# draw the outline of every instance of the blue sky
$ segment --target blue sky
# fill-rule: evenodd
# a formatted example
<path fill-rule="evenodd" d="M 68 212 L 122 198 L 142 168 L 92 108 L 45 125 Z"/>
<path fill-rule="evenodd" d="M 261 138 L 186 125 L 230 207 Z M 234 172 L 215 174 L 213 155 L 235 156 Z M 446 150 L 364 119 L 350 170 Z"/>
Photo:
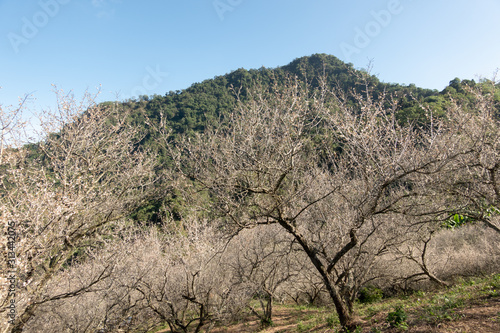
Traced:
<path fill-rule="evenodd" d="M 184 89 L 194 83 L 241 68 L 275 67 L 287 64 L 296 58 L 317 53 L 329 53 L 361 69 L 373 60 L 373 72 L 384 82 L 412 83 L 425 88 L 443 89 L 453 78 L 474 79 L 478 76 L 490 78 L 500 65 L 500 1 L 496 0 L 329 0 L 144 0 L 0 0 L 0 102 L 4 107 L 16 103 L 19 97 L 30 94 L 28 109 L 54 108 L 56 102 L 52 84 L 79 97 L 87 88 L 91 93 L 101 86 L 100 101 L 122 99 L 142 95 L 164 94 L 168 91 Z"/>

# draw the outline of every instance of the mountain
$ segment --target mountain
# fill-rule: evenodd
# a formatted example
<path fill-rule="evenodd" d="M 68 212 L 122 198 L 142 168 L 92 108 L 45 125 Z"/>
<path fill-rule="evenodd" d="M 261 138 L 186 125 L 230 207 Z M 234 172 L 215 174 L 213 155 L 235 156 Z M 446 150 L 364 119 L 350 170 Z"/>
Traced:
<path fill-rule="evenodd" d="M 138 126 L 145 126 L 144 112 L 149 118 L 159 120 L 163 114 L 166 126 L 172 130 L 174 135 L 187 132 L 203 130 L 206 124 L 216 120 L 222 114 L 233 109 L 237 98 L 231 88 L 242 88 L 240 97 L 257 82 L 261 85 L 283 84 L 287 76 L 295 77 L 313 87 L 318 85 L 318 77 L 326 75 L 328 88 L 337 88 L 346 92 L 354 90 L 359 92 L 362 88 L 359 77 L 363 75 L 367 76 L 375 97 L 384 92 L 397 99 L 399 104 L 398 119 L 403 121 L 426 122 L 426 116 L 421 105 L 429 105 L 438 116 L 443 114 L 450 97 L 467 100 L 468 96 L 465 87 L 477 85 L 473 80 L 461 80 L 457 78 L 451 81 L 449 86 L 442 91 L 420 88 L 412 84 L 406 86 L 393 83 L 382 83 L 376 76 L 368 75 L 365 71 L 356 69 L 350 64 L 345 63 L 334 56 L 325 54 L 315 54 L 299 58 L 286 65 L 275 68 L 263 68 L 246 70 L 241 68 L 227 74 L 208 79 L 202 82 L 193 84 L 187 89 L 167 92 L 165 95 L 143 96 L 120 103 L 120 107 L 129 108 L 136 111 L 131 122 Z M 150 139 L 143 143 L 152 143 Z"/>
<path fill-rule="evenodd" d="M 320 54 L 313 55 L 299 58 L 284 66 L 275 68 L 263 68 L 246 70 L 241 68 L 225 75 L 217 76 L 199 83 L 195 83 L 188 88 L 180 91 L 169 91 L 165 95 L 143 96 L 139 98 L 122 102 L 120 106 L 139 111 L 144 111 L 151 119 L 158 119 L 162 113 L 167 125 L 176 134 L 202 130 L 207 122 L 213 121 L 226 111 L 230 111 L 234 107 L 236 99 L 231 87 L 237 88 L 242 87 L 242 95 L 258 81 L 261 85 L 272 84 L 282 84 L 287 76 L 295 76 L 300 80 L 309 84 L 313 87 L 318 84 L 317 78 L 322 75 L 326 75 L 329 88 L 337 87 L 347 92 L 352 89 L 360 90 L 359 78 L 364 72 L 353 68 L 351 64 L 347 64 L 332 55 Z M 418 100 L 439 95 L 438 91 L 418 88 L 413 85 L 405 86 L 380 82 L 375 76 L 369 76 L 369 80 L 375 91 L 379 93 L 385 91 L 392 93 L 400 92 L 400 96 L 409 92 Z M 137 116 L 132 121 L 140 127 L 145 121 L 138 111 Z M 413 106 L 412 101 L 404 101 L 406 108 Z"/>
<path fill-rule="evenodd" d="M 179 135 L 203 130 L 207 124 L 217 121 L 220 117 L 233 109 L 237 99 L 234 90 L 239 90 L 240 98 L 244 101 L 247 92 L 257 83 L 262 87 L 285 84 L 286 77 L 294 77 L 314 88 L 319 84 L 318 78 L 322 76 L 326 77 L 327 86 L 346 92 L 361 92 L 365 87 L 360 78 L 365 77 L 372 90 L 372 95 L 376 98 L 382 94 L 394 98 L 399 106 L 396 116 L 400 122 L 412 122 L 417 125 L 424 125 L 430 122 L 424 107 L 431 109 L 433 117 L 445 116 L 447 106 L 451 99 L 465 101 L 472 99 L 466 88 L 478 85 L 472 80 L 461 80 L 457 78 L 451 81 L 449 86 L 442 91 L 420 88 L 412 84 L 406 86 L 395 83 L 385 83 L 363 70 L 359 70 L 331 55 L 323 54 L 315 54 L 299 58 L 286 65 L 277 68 L 241 69 L 194 84 L 187 89 L 168 92 L 164 95 L 144 96 L 119 103 L 118 107 L 133 110 L 130 121 L 134 126 L 147 127 L 145 115 L 152 121 L 159 122 L 162 118 L 165 126 L 170 130 L 173 139 Z M 155 131 L 151 131 L 139 144 L 158 150 L 158 157 L 168 169 L 169 163 L 158 144 Z M 138 213 L 138 218 L 150 220 L 162 203 L 155 203 Z M 170 207 L 176 206 L 175 195 L 165 199 Z M 496 98 L 500 103 L 500 89 L 495 89 Z M 497 112 L 500 116 L 500 106 Z"/>
<path fill-rule="evenodd" d="M 433 116 L 443 116 L 451 98 L 465 101 L 471 98 L 465 87 L 477 85 L 473 80 L 461 80 L 456 78 L 442 91 L 420 88 L 412 84 L 406 86 L 395 83 L 382 83 L 377 77 L 362 70 L 355 69 L 352 65 L 344 62 L 332 55 L 322 54 L 314 54 L 296 59 L 284 66 L 273 68 L 245 69 L 241 68 L 227 74 L 214 77 L 192 85 L 185 90 L 169 91 L 164 95 L 144 96 L 119 103 L 119 107 L 133 110 L 130 121 L 135 126 L 144 127 L 146 123 L 145 115 L 153 121 L 159 121 L 162 117 L 166 127 L 172 131 L 172 137 L 185 133 L 202 131 L 207 124 L 217 121 L 224 114 L 233 110 L 237 99 L 235 90 L 239 90 L 240 98 L 244 101 L 247 92 L 257 83 L 261 86 L 283 85 L 288 77 L 296 77 L 313 88 L 319 86 L 318 78 L 325 77 L 328 88 L 333 89 L 338 89 L 349 94 L 351 91 L 361 92 L 365 87 L 360 77 L 366 78 L 372 90 L 372 95 L 376 98 L 384 93 L 397 100 L 399 107 L 396 115 L 399 121 L 405 122 L 410 121 L 420 125 L 428 122 L 426 112 L 421 106 L 429 106 L 433 111 Z M 143 140 L 142 144 L 155 146 L 155 135 L 152 133 Z M 497 90 L 498 99 L 500 102 L 500 92 Z"/>

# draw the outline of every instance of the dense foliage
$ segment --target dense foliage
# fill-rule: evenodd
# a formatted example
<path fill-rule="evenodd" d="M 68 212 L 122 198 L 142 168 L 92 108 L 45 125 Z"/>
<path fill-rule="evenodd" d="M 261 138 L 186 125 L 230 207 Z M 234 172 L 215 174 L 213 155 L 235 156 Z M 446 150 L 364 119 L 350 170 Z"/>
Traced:
<path fill-rule="evenodd" d="M 396 99 L 399 105 L 397 118 L 402 122 L 411 121 L 423 123 L 428 122 L 430 116 L 426 110 L 428 108 L 433 110 L 434 116 L 443 116 L 452 99 L 474 102 L 466 87 L 474 87 L 478 84 L 473 80 L 461 80 L 455 77 L 443 91 L 420 88 L 413 84 L 405 85 L 381 82 L 378 78 L 364 70 L 355 69 L 352 64 L 346 64 L 334 56 L 325 54 L 316 54 L 296 59 L 287 65 L 275 68 L 244 69 L 240 68 L 228 74 L 215 77 L 193 85 L 186 89 L 168 92 L 164 95 L 142 96 L 122 102 L 121 107 L 133 110 L 130 121 L 141 128 L 146 123 L 145 116 L 158 121 L 163 117 L 166 126 L 172 130 L 173 137 L 181 133 L 190 133 L 203 130 L 207 126 L 234 109 L 238 95 L 243 101 L 248 91 L 254 88 L 257 83 L 261 86 L 284 85 L 288 77 L 296 77 L 313 89 L 319 85 L 318 77 L 325 76 L 329 88 L 336 89 L 347 93 L 364 91 L 365 77 L 373 90 L 373 96 L 377 97 L 385 94 Z M 154 145 L 154 140 L 150 135 L 143 143 L 149 145 Z M 500 91 L 495 91 L 496 99 L 500 102 Z M 479 84 L 488 83 L 486 79 Z"/>
<path fill-rule="evenodd" d="M 187 89 L 168 92 L 164 95 L 143 96 L 118 103 L 123 112 L 130 114 L 129 122 L 134 126 L 150 132 L 139 143 L 158 152 L 158 158 L 165 168 L 173 167 L 164 146 L 158 143 L 158 125 L 168 130 L 173 142 L 182 134 L 193 135 L 222 120 L 234 110 L 238 100 L 245 102 L 249 92 L 258 87 L 270 90 L 274 87 L 284 87 L 288 79 L 295 77 L 310 89 L 317 89 L 321 83 L 318 78 L 325 78 L 327 87 L 352 99 L 352 95 L 363 93 L 368 83 L 373 99 L 383 98 L 397 103 L 396 117 L 401 124 L 410 123 L 419 126 L 431 124 L 433 118 L 445 116 L 447 108 L 455 102 L 464 103 L 474 103 L 474 98 L 468 89 L 481 85 L 488 91 L 492 85 L 487 80 L 477 83 L 473 80 L 461 80 L 455 77 L 443 91 L 420 88 L 413 84 L 405 85 L 394 83 L 384 83 L 364 69 L 359 70 L 331 55 L 323 54 L 316 54 L 296 59 L 287 65 L 275 68 L 245 69 L 241 68 L 225 75 L 217 76 L 199 83 L 195 83 Z M 179 218 L 181 214 L 176 194 L 170 193 L 164 202 L 155 202 L 141 209 L 134 217 L 140 220 L 157 220 L 157 212 L 160 206 L 165 203 L 169 206 L 174 218 Z M 500 102 L 500 90 L 495 90 L 495 99 Z M 354 108 L 357 102 L 351 99 L 351 104 Z M 500 106 L 496 111 L 500 115 Z M 102 104 L 113 104 L 111 101 Z"/>

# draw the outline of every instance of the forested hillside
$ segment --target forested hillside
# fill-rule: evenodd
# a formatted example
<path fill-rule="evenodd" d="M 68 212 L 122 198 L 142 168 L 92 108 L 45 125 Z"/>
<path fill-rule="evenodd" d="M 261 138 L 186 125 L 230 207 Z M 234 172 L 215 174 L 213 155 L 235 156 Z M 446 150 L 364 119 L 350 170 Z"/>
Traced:
<path fill-rule="evenodd" d="M 247 91 L 252 89 L 255 84 L 264 85 L 284 85 L 287 77 L 297 77 L 301 82 L 309 84 L 311 88 L 318 87 L 318 78 L 325 76 L 329 88 L 341 89 L 344 93 L 354 90 L 358 92 L 363 89 L 361 79 L 367 73 L 356 69 L 333 56 L 324 54 L 318 54 L 310 56 L 299 58 L 284 66 L 276 68 L 264 68 L 247 70 L 242 68 L 225 75 L 220 76 L 197 83 L 182 91 L 171 91 L 162 96 L 140 96 L 139 98 L 123 102 L 122 107 L 144 111 L 151 119 L 159 119 L 161 114 L 165 117 L 166 125 L 176 133 L 182 133 L 202 130 L 206 124 L 217 120 L 223 114 L 230 111 L 234 108 L 238 91 L 243 100 Z M 445 102 L 443 97 L 449 90 L 440 93 L 434 90 L 418 88 L 414 85 L 404 86 L 397 84 L 381 83 L 376 76 L 369 76 L 369 82 L 375 94 L 389 93 L 400 97 L 403 104 L 400 117 L 405 118 L 411 116 L 417 118 L 425 116 L 417 105 L 422 102 L 438 105 Z M 144 120 L 137 111 L 134 124 L 142 126 Z M 460 79 L 455 84 L 455 89 L 461 87 Z"/>
<path fill-rule="evenodd" d="M 203 130 L 206 124 L 218 120 L 220 116 L 232 110 L 235 106 L 238 91 L 244 102 L 246 93 L 257 84 L 263 86 L 284 85 L 287 77 L 296 77 L 305 84 L 309 84 L 310 88 L 316 88 L 319 84 L 319 78 L 326 77 L 327 88 L 340 90 L 346 93 L 363 91 L 365 83 L 363 79 L 368 75 L 368 81 L 372 92 L 375 97 L 385 94 L 394 98 L 399 102 L 398 117 L 401 121 L 415 121 L 426 122 L 428 117 L 421 105 L 428 106 L 439 116 L 443 114 L 445 106 L 449 104 L 451 99 L 460 100 L 473 98 L 464 87 L 476 87 L 474 80 L 461 80 L 456 78 L 451 81 L 449 86 L 442 91 L 421 88 L 411 84 L 406 86 L 395 83 L 382 83 L 375 75 L 370 75 L 365 71 L 356 69 L 350 64 L 346 64 L 334 56 L 323 54 L 317 54 L 296 59 L 287 65 L 276 68 L 245 69 L 241 68 L 228 74 L 215 77 L 193 85 L 185 90 L 168 92 L 163 96 L 141 96 L 136 99 L 125 101 L 120 106 L 138 111 L 144 111 L 147 116 L 153 119 L 159 119 L 161 113 L 166 120 L 165 125 L 173 130 L 175 134 Z M 141 116 L 141 112 L 135 112 L 134 125 L 143 126 L 144 120 Z M 500 93 L 496 92 L 496 98 L 500 101 Z"/>
<path fill-rule="evenodd" d="M 324 79 L 325 88 L 346 95 L 353 106 L 357 104 L 352 95 L 362 93 L 369 89 L 369 93 L 374 99 L 385 98 L 387 107 L 392 103 L 397 103 L 395 117 L 401 123 L 410 123 L 417 126 L 431 123 L 431 118 L 445 117 L 446 109 L 456 102 L 473 104 L 475 99 L 470 89 L 479 85 L 488 90 L 492 83 L 487 80 L 477 83 L 473 80 L 453 79 L 448 87 L 440 91 L 417 87 L 413 84 L 405 86 L 395 83 L 383 83 L 375 76 L 364 70 L 355 69 L 351 64 L 346 64 L 334 56 L 325 54 L 317 54 L 296 59 L 289 64 L 278 68 L 242 69 L 194 84 L 185 90 L 168 92 L 163 96 L 141 96 L 136 99 L 120 102 L 118 108 L 129 114 L 129 120 L 134 127 L 147 129 L 148 134 L 142 139 L 141 144 L 158 151 L 158 158 L 164 162 L 166 167 L 172 167 L 169 160 L 165 160 L 166 152 L 159 143 L 157 129 L 149 131 L 151 123 L 162 126 L 168 130 L 170 139 L 174 140 L 181 134 L 191 135 L 196 132 L 202 132 L 207 125 L 215 125 L 234 110 L 238 100 L 245 103 L 249 91 L 262 88 L 270 90 L 285 86 L 290 78 L 295 78 L 310 90 L 317 89 Z M 175 193 L 168 193 L 161 202 L 155 202 L 140 209 L 135 216 L 138 220 L 156 220 L 159 207 L 166 202 L 175 218 L 180 218 L 180 207 Z M 494 99 L 500 102 L 500 90 L 494 92 Z M 496 105 L 497 111 L 500 115 L 500 106 Z M 102 105 L 112 105 L 111 101 Z"/>
<path fill-rule="evenodd" d="M 41 115 L 42 140 L 26 145 L 22 108 L 0 109 L 2 132 L 0 156 L 0 217 L 4 225 L 1 270 L 9 273 L 1 277 L 0 302 L 1 324 L 8 332 L 150 332 L 167 327 L 172 333 L 207 332 L 251 317 L 259 321 L 259 329 L 273 325 L 275 303 L 326 307 L 328 327 L 346 332 L 360 331 L 356 304 L 397 294 L 449 287 L 460 278 L 496 274 L 484 284 L 483 293 L 496 300 L 500 260 L 500 87 L 497 81 L 452 80 L 442 92 L 385 82 L 332 56 L 321 54 L 301 58 L 276 69 L 238 70 L 162 96 L 143 96 L 134 101 L 95 103 L 95 96 L 88 95 L 80 102 L 67 95 L 60 96 L 58 110 Z M 378 325 L 375 329 L 407 329 L 405 310 L 397 307 L 387 314 L 387 325 Z"/>

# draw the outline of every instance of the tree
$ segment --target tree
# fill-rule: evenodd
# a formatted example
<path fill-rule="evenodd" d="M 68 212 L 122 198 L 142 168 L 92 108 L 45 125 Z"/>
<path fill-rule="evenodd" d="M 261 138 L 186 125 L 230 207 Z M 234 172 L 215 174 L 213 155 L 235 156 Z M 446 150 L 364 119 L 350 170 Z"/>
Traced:
<path fill-rule="evenodd" d="M 38 307 L 36 316 L 24 326 L 27 332 L 124 332 L 147 332 L 167 324 L 172 332 L 208 332 L 218 322 L 234 319 L 246 305 L 251 295 L 248 284 L 235 280 L 232 268 L 237 258 L 234 245 L 229 251 L 221 251 L 227 246 L 227 242 L 214 227 L 205 222 L 185 219 L 183 224 L 177 224 L 165 218 L 165 223 L 155 226 L 125 225 L 119 231 L 119 237 L 108 239 L 105 244 L 91 252 L 91 258 L 80 263 L 74 263 L 49 283 L 46 289 L 49 294 L 65 294 L 77 288 L 87 288 L 87 292 L 45 303 Z M 86 287 L 89 281 L 95 281 L 94 276 L 107 268 L 109 278 L 98 281 L 90 288 Z"/>
<path fill-rule="evenodd" d="M 500 107 L 495 95 L 499 92 L 494 80 L 483 83 L 480 87 L 464 87 L 473 102 L 456 101 L 448 113 L 454 132 L 461 134 L 462 144 L 472 147 L 471 153 L 463 156 L 457 160 L 450 171 L 449 176 L 441 189 L 442 194 L 453 197 L 461 207 L 456 217 L 462 221 L 480 221 L 500 234 L 500 225 L 499 221 L 500 211 L 500 120 L 496 111 Z"/>
<path fill-rule="evenodd" d="M 138 242 L 139 250 L 135 262 L 140 264 L 133 269 L 128 287 L 131 294 L 140 294 L 143 299 L 141 303 L 142 308 L 147 309 L 163 322 L 167 323 L 172 332 L 189 332 L 194 327 L 194 332 L 209 331 L 216 323 L 225 319 L 231 318 L 241 310 L 248 299 L 245 286 L 234 283 L 233 275 L 227 262 L 233 258 L 224 258 L 223 251 L 226 243 L 217 230 L 205 222 L 191 220 L 183 226 L 177 227 L 172 226 L 162 230 L 154 237 L 149 236 L 142 242 Z M 141 257 L 140 253 L 146 254 Z"/>
<path fill-rule="evenodd" d="M 372 96 L 369 85 L 365 84 L 364 92 L 348 96 L 339 91 L 327 91 L 324 82 L 313 92 L 298 81 L 291 79 L 284 88 L 276 86 L 255 91 L 219 124 L 197 135 L 181 139 L 171 154 L 177 161 L 178 169 L 189 181 L 186 198 L 204 190 L 210 197 L 210 211 L 221 217 L 225 229 L 233 232 L 258 225 L 277 224 L 289 233 L 318 272 L 334 304 L 342 326 L 351 330 L 355 325 L 352 314 L 353 302 L 360 287 L 374 277 L 370 273 L 376 262 L 392 248 L 418 236 L 422 225 L 435 224 L 447 217 L 452 208 L 429 183 L 442 183 L 449 165 L 460 157 L 470 155 L 475 147 L 463 144 L 462 140 L 444 120 L 434 120 L 426 127 L 415 127 L 394 120 L 398 105 L 381 93 L 377 99 Z M 360 83 L 369 81 L 361 77 Z"/>
<path fill-rule="evenodd" d="M 24 131 L 26 125 L 26 121 L 22 119 L 21 115 L 22 116 L 24 105 L 29 95 L 26 95 L 20 102 L 16 108 L 12 108 L 4 109 L 2 105 L 0 105 L 0 163 L 3 163 L 4 156 L 8 153 L 4 151 L 6 148 L 15 147 L 22 144 L 21 139 L 23 137 Z"/>
<path fill-rule="evenodd" d="M 3 236 L 4 243 L 9 245 L 4 258 L 12 261 L 2 260 L 2 270 L 11 272 L 9 284 L 15 293 L 7 293 L 4 287 L 0 295 L 0 302 L 3 312 L 7 304 L 15 304 L 16 316 L 11 326 L 12 332 L 21 332 L 24 326 L 35 314 L 39 306 L 51 301 L 84 293 L 96 283 L 110 275 L 109 267 L 77 289 L 60 294 L 47 293 L 47 284 L 75 261 L 84 260 L 86 250 L 98 247 L 108 235 L 113 234 L 114 223 L 125 219 L 152 195 L 156 176 L 153 171 L 155 163 L 154 158 L 146 151 L 141 150 L 136 144 L 142 137 L 138 129 L 127 125 L 127 112 L 120 112 L 114 107 L 102 107 L 95 104 L 94 97 L 89 95 L 79 104 L 71 96 L 60 93 L 58 97 L 59 104 L 57 112 L 47 112 L 41 120 L 42 134 L 41 141 L 34 145 L 7 149 L 2 152 L 0 190 L 0 215 L 4 226 L 9 226 L 10 237 Z"/>
<path fill-rule="evenodd" d="M 252 313 L 257 316 L 264 327 L 272 324 L 273 304 L 274 300 L 278 298 L 283 299 L 286 294 L 285 289 L 297 282 L 296 278 L 305 265 L 300 262 L 302 258 L 295 253 L 295 247 L 290 236 L 279 226 L 260 226 L 255 228 L 243 230 L 228 244 L 228 252 L 233 259 L 228 261 L 231 268 L 227 273 L 233 275 L 238 284 L 245 285 L 247 290 L 254 298 L 259 300 L 261 312 L 251 304 L 247 304 Z"/>

